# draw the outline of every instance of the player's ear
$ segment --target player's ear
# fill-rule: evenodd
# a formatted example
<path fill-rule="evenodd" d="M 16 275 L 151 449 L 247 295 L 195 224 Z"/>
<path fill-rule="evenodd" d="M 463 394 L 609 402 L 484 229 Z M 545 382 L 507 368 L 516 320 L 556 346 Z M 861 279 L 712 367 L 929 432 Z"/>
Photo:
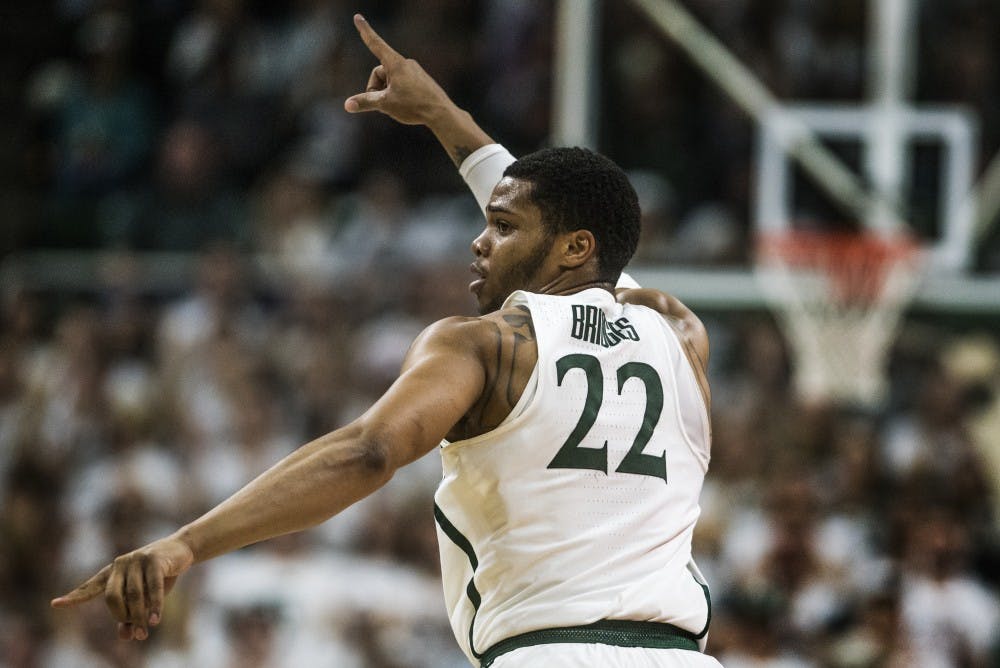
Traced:
<path fill-rule="evenodd" d="M 596 258 L 596 240 L 591 230 L 581 229 L 565 233 L 562 237 L 562 263 L 564 267 L 571 268 L 580 267 L 592 258 Z"/>

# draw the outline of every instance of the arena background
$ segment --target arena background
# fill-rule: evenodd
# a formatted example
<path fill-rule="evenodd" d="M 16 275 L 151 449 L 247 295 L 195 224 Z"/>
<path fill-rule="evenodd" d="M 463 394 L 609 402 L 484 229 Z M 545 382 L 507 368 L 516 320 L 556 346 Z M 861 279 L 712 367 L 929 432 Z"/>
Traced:
<path fill-rule="evenodd" d="M 711 650 L 728 666 L 991 666 L 1000 663 L 997 518 L 1000 483 L 1000 225 L 983 205 L 963 264 L 932 267 L 897 331 L 888 358 L 889 394 L 878 408 L 801 400 L 790 381 L 794 357 L 752 277 L 762 126 L 674 39 L 655 26 L 644 2 L 457 0 L 329 2 L 63 0 L 49 3 L 8 3 L 0 10 L 2 150 L 0 154 L 0 666 L 313 666 L 465 666 L 447 626 L 439 585 L 431 497 L 440 469 L 435 453 L 399 474 L 386 489 L 314 531 L 251 548 L 194 569 L 173 594 L 161 626 L 145 644 L 119 642 L 99 601 L 75 612 L 49 610 L 48 601 L 115 555 L 169 531 L 214 504 L 296 445 L 352 419 L 388 386 L 412 337 L 439 316 L 472 313 L 467 266 L 481 216 L 447 157 L 426 130 L 342 112 L 343 99 L 361 89 L 374 62 L 351 29 L 351 13 L 361 10 L 393 46 L 420 61 L 489 132 L 518 155 L 560 140 L 591 144 L 629 170 L 643 203 L 645 237 L 632 269 L 644 283 L 673 291 L 703 315 L 712 340 L 714 455 L 694 548 L 713 588 Z M 906 104 L 957 109 L 973 124 L 973 181 L 982 184 L 1000 147 L 1000 5 L 989 0 L 681 0 L 687 11 L 779 101 L 847 106 L 871 101 L 877 3 L 913 10 L 904 52 Z M 944 148 L 922 139 L 903 153 L 901 207 L 925 244 L 934 245 L 952 224 L 939 218 Z M 842 226 L 845 214 L 814 179 L 796 171 L 790 215 Z M 820 140 L 865 183 L 864 142 Z"/>

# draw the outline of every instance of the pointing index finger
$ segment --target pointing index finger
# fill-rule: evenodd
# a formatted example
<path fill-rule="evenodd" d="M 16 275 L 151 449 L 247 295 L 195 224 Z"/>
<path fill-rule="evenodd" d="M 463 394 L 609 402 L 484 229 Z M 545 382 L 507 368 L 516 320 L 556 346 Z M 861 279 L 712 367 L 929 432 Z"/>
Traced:
<path fill-rule="evenodd" d="M 61 608 L 70 607 L 91 600 L 104 592 L 106 584 L 111 568 L 107 566 L 99 572 L 76 588 L 62 596 L 56 598 L 51 601 L 52 607 Z"/>
<path fill-rule="evenodd" d="M 363 41 L 367 47 L 379 60 L 384 65 L 388 64 L 394 61 L 402 60 L 403 56 L 397 52 L 380 37 L 361 14 L 354 14 L 354 23 Z"/>

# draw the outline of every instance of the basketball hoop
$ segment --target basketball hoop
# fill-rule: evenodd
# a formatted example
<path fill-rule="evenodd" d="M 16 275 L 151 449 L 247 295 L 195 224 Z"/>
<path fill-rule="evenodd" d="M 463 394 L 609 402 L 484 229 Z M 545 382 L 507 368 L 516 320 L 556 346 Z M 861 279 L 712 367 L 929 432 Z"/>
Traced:
<path fill-rule="evenodd" d="M 797 392 L 807 401 L 838 401 L 875 408 L 885 397 L 887 355 L 903 310 L 912 298 L 920 279 L 921 259 L 920 246 L 907 236 L 888 237 L 871 234 L 839 234 L 788 230 L 763 236 L 759 239 L 756 274 L 765 297 L 778 317 L 789 341 L 794 360 L 794 381 Z"/>

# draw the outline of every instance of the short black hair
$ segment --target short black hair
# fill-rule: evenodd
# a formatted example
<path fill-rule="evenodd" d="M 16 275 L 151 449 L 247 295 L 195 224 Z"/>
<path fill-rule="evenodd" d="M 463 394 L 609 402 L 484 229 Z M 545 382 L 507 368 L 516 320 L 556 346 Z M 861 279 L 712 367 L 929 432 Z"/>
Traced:
<path fill-rule="evenodd" d="M 640 213 L 637 195 L 625 172 L 609 158 L 587 149 L 558 147 L 543 149 L 522 157 L 507 167 L 503 176 L 526 180 L 532 184 L 530 199 L 540 210 L 543 222 L 553 234 L 583 229 L 593 233 L 597 242 L 598 265 L 602 280 L 616 281 L 637 248 L 640 230 Z"/>

